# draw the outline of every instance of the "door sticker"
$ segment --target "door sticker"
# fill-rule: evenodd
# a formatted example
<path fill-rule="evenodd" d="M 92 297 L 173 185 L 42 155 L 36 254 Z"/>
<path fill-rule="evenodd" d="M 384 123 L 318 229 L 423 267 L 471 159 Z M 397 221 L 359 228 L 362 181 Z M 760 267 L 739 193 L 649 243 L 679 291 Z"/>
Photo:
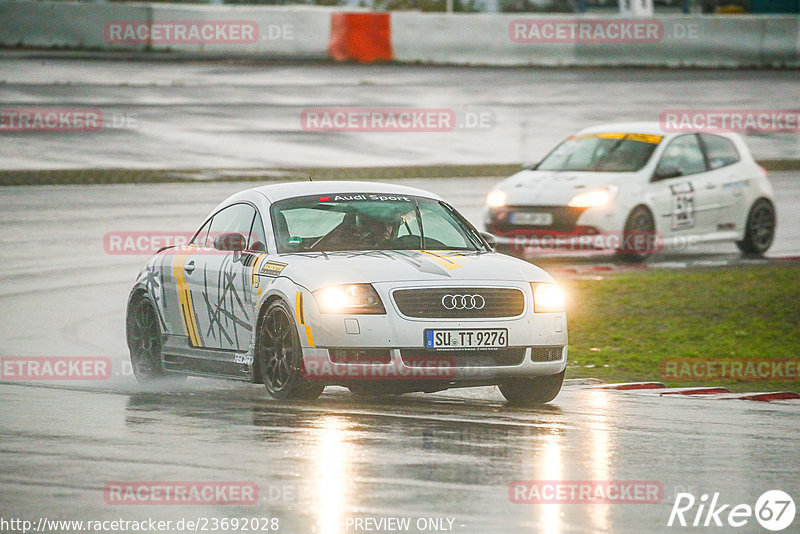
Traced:
<path fill-rule="evenodd" d="M 670 186 L 672 197 L 672 229 L 675 230 L 693 227 L 695 225 L 694 206 L 694 191 L 691 182 L 685 182 L 676 184 Z"/>
<path fill-rule="evenodd" d="M 260 274 L 270 276 L 274 276 L 276 277 L 280 275 L 282 271 L 286 268 L 287 264 L 285 263 L 269 260 L 262 265 L 259 272 Z"/>

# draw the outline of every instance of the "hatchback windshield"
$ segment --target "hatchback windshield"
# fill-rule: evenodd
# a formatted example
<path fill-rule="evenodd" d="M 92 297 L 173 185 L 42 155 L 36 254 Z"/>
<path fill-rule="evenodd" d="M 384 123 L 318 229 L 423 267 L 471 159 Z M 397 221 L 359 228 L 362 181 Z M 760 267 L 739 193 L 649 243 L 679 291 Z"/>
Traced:
<path fill-rule="evenodd" d="M 637 171 L 645 165 L 662 139 L 659 135 L 621 133 L 600 133 L 572 136 L 557 147 L 537 166 L 537 170 L 572 171 L 627 172 Z"/>
<path fill-rule="evenodd" d="M 363 193 L 348 193 L 299 197 L 276 202 L 271 208 L 271 216 L 279 252 L 370 250 L 406 250 L 423 249 L 446 250 L 478 250 L 482 248 L 482 241 L 477 231 L 450 206 L 435 200 L 412 196 Z"/>

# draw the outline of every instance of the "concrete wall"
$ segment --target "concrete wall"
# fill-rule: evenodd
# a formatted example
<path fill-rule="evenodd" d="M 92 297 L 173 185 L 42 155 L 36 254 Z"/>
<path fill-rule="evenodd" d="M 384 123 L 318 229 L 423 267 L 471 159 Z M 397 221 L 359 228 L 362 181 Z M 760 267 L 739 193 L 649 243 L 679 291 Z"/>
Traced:
<path fill-rule="evenodd" d="M 105 23 L 110 20 L 142 20 L 147 18 L 149 8 L 145 5 L 133 4 L 104 4 L 61 2 L 0 2 L 0 44 L 4 46 L 19 46 L 41 48 L 110 48 L 104 39 L 103 30 Z M 127 49 L 136 49 L 136 46 L 126 46 Z"/>
<path fill-rule="evenodd" d="M 230 20 L 253 21 L 259 29 L 257 43 L 216 44 L 175 44 L 153 45 L 153 50 L 171 50 L 196 54 L 219 55 L 256 55 L 305 59 L 314 58 L 326 58 L 330 31 L 331 10 L 312 8 L 281 8 L 257 6 L 214 6 L 155 4 L 153 8 L 153 23 L 165 21 L 202 20 L 207 21 Z"/>
<path fill-rule="evenodd" d="M 659 39 L 653 42 L 531 42 L 514 42 L 509 25 L 516 20 L 536 21 L 540 24 L 551 22 L 621 21 L 614 17 L 570 17 L 562 15 L 488 14 L 438 14 L 394 11 L 391 15 L 390 42 L 394 60 L 404 62 L 481 65 L 601 66 L 800 67 L 800 18 L 791 15 L 667 16 L 649 19 L 661 27 Z M 138 4 L 8 1 L 0 3 L 0 45 L 45 48 L 176 51 L 194 55 L 223 56 L 250 55 L 304 59 L 327 58 L 333 9 L 313 7 L 221 6 L 174 4 Z M 188 21 L 244 21 L 258 28 L 258 38 L 252 42 L 181 44 L 158 42 L 109 43 L 107 25 L 114 21 L 139 21 L 154 28 L 163 22 Z"/>
<path fill-rule="evenodd" d="M 259 55 L 267 57 L 314 58 L 326 58 L 332 9 L 323 8 L 244 6 L 219 6 L 172 4 L 133 4 L 58 2 L 0 2 L 0 44 L 4 46 L 19 46 L 39 48 L 52 48 L 173 51 L 214 56 Z M 109 42 L 106 25 L 110 23 L 155 25 L 176 21 L 244 21 L 258 28 L 256 42 L 181 44 L 140 41 L 127 43 Z"/>
<path fill-rule="evenodd" d="M 600 66 L 604 65 L 737 67 L 748 66 L 800 66 L 800 19 L 790 16 L 673 16 L 650 19 L 662 25 L 659 42 L 624 42 L 612 43 L 554 42 L 546 43 L 512 42 L 508 27 L 514 20 L 565 21 L 567 17 L 554 15 L 542 16 L 455 14 L 451 15 L 396 13 L 392 17 L 392 42 L 395 59 L 399 61 L 485 65 L 559 65 Z M 569 20 L 599 20 L 595 17 L 573 18 Z"/>

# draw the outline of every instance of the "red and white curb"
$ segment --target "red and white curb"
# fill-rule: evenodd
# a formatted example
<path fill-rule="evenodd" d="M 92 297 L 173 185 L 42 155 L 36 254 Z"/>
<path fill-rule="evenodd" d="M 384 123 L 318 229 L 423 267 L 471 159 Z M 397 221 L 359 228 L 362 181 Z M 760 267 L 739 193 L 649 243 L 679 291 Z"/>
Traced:
<path fill-rule="evenodd" d="M 632 383 L 620 383 L 606 384 L 594 386 L 589 386 L 588 389 L 624 390 L 660 389 L 661 388 L 665 388 L 665 385 L 659 382 L 636 382 Z"/>
<path fill-rule="evenodd" d="M 668 388 L 661 382 L 634 382 L 632 383 L 617 383 L 597 385 L 593 384 L 581 386 L 581 389 L 592 390 L 635 391 L 659 396 L 678 395 L 689 397 L 720 400 L 746 400 L 762 402 L 785 401 L 800 401 L 800 394 L 788 391 L 760 392 L 747 392 L 735 393 L 724 387 L 704 386 L 696 387 Z"/>

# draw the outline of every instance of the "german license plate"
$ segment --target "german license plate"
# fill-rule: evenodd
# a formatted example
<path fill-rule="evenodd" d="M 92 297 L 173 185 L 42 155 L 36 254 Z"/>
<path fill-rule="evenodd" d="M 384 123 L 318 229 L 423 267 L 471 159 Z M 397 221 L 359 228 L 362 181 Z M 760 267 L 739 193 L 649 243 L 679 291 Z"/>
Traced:
<path fill-rule="evenodd" d="M 425 337 L 425 345 L 426 349 L 443 350 L 467 350 L 504 348 L 508 346 L 508 329 L 429 329 L 424 331 Z"/>
<path fill-rule="evenodd" d="M 548 212 L 514 212 L 509 215 L 509 220 L 512 224 L 519 225 L 546 226 L 552 225 L 553 221 L 553 214 Z"/>

